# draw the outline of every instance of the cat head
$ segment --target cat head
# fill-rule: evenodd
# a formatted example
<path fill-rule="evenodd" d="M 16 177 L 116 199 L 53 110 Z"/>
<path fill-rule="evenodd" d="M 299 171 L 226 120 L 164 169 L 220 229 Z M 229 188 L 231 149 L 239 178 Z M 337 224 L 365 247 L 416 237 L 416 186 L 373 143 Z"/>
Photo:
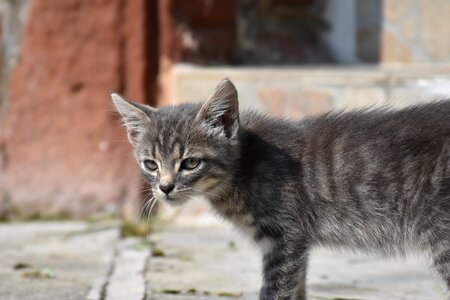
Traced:
<path fill-rule="evenodd" d="M 224 79 L 217 86 L 213 94 L 203 104 L 185 104 L 156 108 L 128 101 L 117 94 L 112 94 L 113 104 L 122 117 L 124 124 L 127 129 L 129 140 L 134 148 L 134 155 L 139 166 L 143 177 L 150 185 L 154 196 L 160 200 L 164 200 L 173 205 L 181 204 L 195 196 L 204 196 L 211 199 L 229 186 L 239 149 L 238 140 L 239 124 L 238 97 L 236 89 L 230 80 Z"/>

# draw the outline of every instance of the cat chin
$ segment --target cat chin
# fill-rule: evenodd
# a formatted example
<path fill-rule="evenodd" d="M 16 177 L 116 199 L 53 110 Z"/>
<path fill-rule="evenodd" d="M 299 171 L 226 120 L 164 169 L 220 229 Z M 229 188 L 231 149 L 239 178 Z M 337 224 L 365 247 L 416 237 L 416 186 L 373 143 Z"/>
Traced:
<path fill-rule="evenodd" d="M 166 197 L 162 197 L 162 199 L 163 201 L 171 206 L 175 207 L 180 206 L 188 202 L 190 200 L 187 198 L 172 198 L 165 196 Z"/>
<path fill-rule="evenodd" d="M 178 207 L 183 205 L 189 201 L 187 200 L 166 200 L 165 202 L 169 204 L 170 206 L 174 207 Z"/>

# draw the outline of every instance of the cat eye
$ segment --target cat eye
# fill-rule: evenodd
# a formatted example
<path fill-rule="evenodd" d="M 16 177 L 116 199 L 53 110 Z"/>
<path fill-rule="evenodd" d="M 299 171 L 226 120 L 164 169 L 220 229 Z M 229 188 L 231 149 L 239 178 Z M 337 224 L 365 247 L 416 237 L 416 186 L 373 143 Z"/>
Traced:
<path fill-rule="evenodd" d="M 200 159 L 194 158 L 188 158 L 184 160 L 183 160 L 181 164 L 180 168 L 186 170 L 192 170 L 198 167 L 201 161 Z"/>
<path fill-rule="evenodd" d="M 158 168 L 158 166 L 156 162 L 152 160 L 144 160 L 143 163 L 144 167 L 149 171 L 156 171 Z"/>

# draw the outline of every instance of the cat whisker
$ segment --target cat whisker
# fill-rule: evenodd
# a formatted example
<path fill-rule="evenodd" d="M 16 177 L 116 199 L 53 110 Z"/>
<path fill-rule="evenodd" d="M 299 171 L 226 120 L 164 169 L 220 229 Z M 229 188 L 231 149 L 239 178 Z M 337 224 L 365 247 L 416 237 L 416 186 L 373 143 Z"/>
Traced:
<path fill-rule="evenodd" d="M 158 199 L 157 198 L 153 198 L 153 199 L 150 206 L 147 214 L 146 223 L 146 224 L 147 229 L 148 233 L 151 226 L 151 222 L 152 216 L 151 218 L 151 213 L 153 209 L 153 208 L 158 201 Z"/>
<path fill-rule="evenodd" d="M 139 215 L 139 218 L 142 218 L 146 216 L 146 209 L 151 206 L 151 203 L 155 201 L 155 196 L 152 197 L 152 198 L 144 202 L 144 204 Z M 149 195 L 151 195 L 150 193 Z M 148 214 L 147 215 L 148 217 Z"/>
<path fill-rule="evenodd" d="M 181 193 L 190 191 L 193 189 L 189 187 L 187 188 L 185 188 L 177 190 L 177 193 Z"/>
<path fill-rule="evenodd" d="M 151 212 L 154 206 L 158 201 L 159 200 L 155 198 L 153 202 L 152 201 L 152 205 L 151 205 L 149 210 L 148 215 L 150 218 Z"/>

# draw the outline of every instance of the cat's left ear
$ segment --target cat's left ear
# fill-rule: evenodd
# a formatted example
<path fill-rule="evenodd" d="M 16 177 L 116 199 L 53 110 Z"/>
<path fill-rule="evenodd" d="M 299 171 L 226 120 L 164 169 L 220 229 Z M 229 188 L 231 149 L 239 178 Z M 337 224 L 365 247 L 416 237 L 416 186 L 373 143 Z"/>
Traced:
<path fill-rule="evenodd" d="M 156 109 L 140 104 L 129 101 L 124 99 L 123 97 L 116 93 L 111 93 L 112 101 L 116 109 L 122 117 L 124 124 L 127 129 L 128 137 L 129 141 L 133 144 L 135 143 L 137 135 L 141 132 L 143 132 L 146 126 L 148 126 L 150 121 L 149 114 L 156 110 Z"/>
<path fill-rule="evenodd" d="M 233 137 L 237 134 L 239 126 L 239 111 L 238 94 L 236 89 L 232 82 L 227 78 L 225 78 L 217 85 L 214 92 L 202 106 L 196 118 L 199 121 L 206 125 L 211 132 L 216 133 L 224 133 L 227 138 Z"/>

